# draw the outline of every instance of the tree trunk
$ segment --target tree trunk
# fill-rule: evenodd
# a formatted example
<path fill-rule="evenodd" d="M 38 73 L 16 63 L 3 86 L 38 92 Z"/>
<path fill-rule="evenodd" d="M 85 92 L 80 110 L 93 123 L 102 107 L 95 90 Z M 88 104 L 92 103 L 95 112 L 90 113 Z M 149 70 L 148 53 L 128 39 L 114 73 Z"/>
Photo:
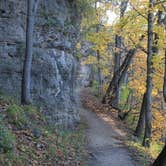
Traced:
<path fill-rule="evenodd" d="M 166 142 L 165 145 L 163 149 L 160 153 L 157 158 L 154 162 L 152 166 L 165 166 L 166 164 Z M 164 69 L 165 68 L 164 75 L 164 79 L 163 90 L 163 95 L 165 103 L 166 101 L 166 47 L 165 50 L 165 65 Z M 165 31 L 166 29 L 166 15 L 164 20 L 163 18 L 164 27 L 165 25 Z"/>
<path fill-rule="evenodd" d="M 111 105 L 113 105 L 118 108 L 119 107 L 120 97 L 120 89 L 119 80 L 118 82 L 120 75 L 119 71 L 120 65 L 121 53 L 122 52 L 118 50 L 115 52 L 114 63 L 114 73 L 117 73 L 113 75 L 115 76 L 115 78 L 114 85 L 112 86 L 114 86 L 116 90 L 115 91 L 114 96 L 112 96 Z M 121 47 L 121 36 L 116 35 L 115 40 L 115 46 L 117 49 Z"/>
<path fill-rule="evenodd" d="M 134 133 L 135 136 L 140 138 L 142 135 L 144 130 L 145 124 L 145 113 L 146 109 L 145 111 L 146 107 L 146 93 L 144 93 L 142 104 L 140 113 L 139 118 L 136 129 Z"/>
<path fill-rule="evenodd" d="M 101 96 L 102 92 L 102 80 L 101 75 L 100 62 L 100 52 L 101 51 L 97 50 L 97 58 L 98 64 L 97 68 L 98 72 L 98 96 Z"/>
<path fill-rule="evenodd" d="M 163 91 L 164 100 L 166 103 L 166 48 L 165 50 L 165 67 L 164 74 L 164 78 Z"/>
<path fill-rule="evenodd" d="M 154 0 L 150 0 L 149 3 L 148 20 L 148 48 L 147 65 L 147 73 L 146 90 L 146 104 L 145 121 L 145 130 L 143 142 L 143 146 L 148 147 L 150 146 L 151 133 L 152 125 L 151 127 L 152 115 L 152 79 L 153 69 L 152 65 L 153 49 L 153 21 L 154 23 L 153 13 L 152 9 L 153 9 Z"/>
<path fill-rule="evenodd" d="M 166 166 L 166 144 L 163 149 L 155 161 L 152 166 Z"/>
<path fill-rule="evenodd" d="M 111 105 L 118 108 L 119 107 L 120 97 L 120 85 L 118 80 L 119 80 L 120 75 L 119 71 L 120 67 L 120 63 L 122 51 L 122 40 L 123 42 L 122 36 L 116 35 L 115 38 L 115 48 L 116 48 L 114 60 L 114 73 L 115 79 L 114 83 L 115 91 L 113 95 L 112 93 L 111 100 L 109 102 Z M 121 20 L 124 16 L 126 9 L 127 9 L 128 1 L 125 0 L 121 2 L 120 9 L 120 18 Z"/>
<path fill-rule="evenodd" d="M 159 40 L 159 36 L 155 31 L 154 35 L 153 48 L 153 52 L 156 56 L 159 52 L 159 49 L 158 44 Z M 160 26 L 161 26 L 162 22 L 162 16 L 163 12 L 159 10 L 157 13 L 158 20 L 157 21 L 157 25 Z"/>
<path fill-rule="evenodd" d="M 147 99 L 146 98 L 144 93 L 143 101 L 140 114 L 139 119 L 136 130 L 134 134 L 135 135 L 138 137 L 141 137 L 142 134 L 144 129 L 145 118 L 146 102 Z M 157 33 L 154 34 L 153 48 L 152 46 L 153 54 L 157 55 L 159 51 L 158 44 L 159 37 Z M 160 25 L 161 25 L 161 21 L 162 13 L 161 11 L 158 11 L 157 16 L 158 14 L 158 19 L 157 24 Z"/>
<path fill-rule="evenodd" d="M 98 65 L 97 63 L 97 69 L 98 83 L 98 96 L 101 96 L 102 92 L 102 80 L 101 75 L 100 60 L 100 50 L 97 50 L 96 53 L 97 61 Z M 100 22 L 98 19 L 98 24 L 96 26 L 96 32 L 97 34 L 100 30 Z M 97 1 L 95 3 L 95 10 L 97 11 Z M 98 16 L 98 12 L 97 12 L 97 16 Z"/>
<path fill-rule="evenodd" d="M 129 51 L 125 57 L 125 58 L 122 64 L 119 69 L 119 75 L 118 84 L 120 85 L 129 67 L 136 52 L 139 47 L 140 46 L 136 46 L 136 47 L 130 50 Z M 111 97 L 114 93 L 116 89 L 116 87 L 114 87 L 115 83 L 115 75 L 118 73 L 114 73 L 113 77 L 108 87 L 104 96 L 102 100 L 102 103 L 106 103 L 108 98 L 109 102 L 111 98 Z"/>
<path fill-rule="evenodd" d="M 24 104 L 30 104 L 31 102 L 30 86 L 31 82 L 31 67 L 32 63 L 33 45 L 33 34 L 35 18 L 36 9 L 37 11 L 38 0 L 28 0 L 27 7 L 27 18 L 26 35 L 26 48 L 24 64 L 23 69 L 22 82 L 22 86 L 21 103 Z"/>

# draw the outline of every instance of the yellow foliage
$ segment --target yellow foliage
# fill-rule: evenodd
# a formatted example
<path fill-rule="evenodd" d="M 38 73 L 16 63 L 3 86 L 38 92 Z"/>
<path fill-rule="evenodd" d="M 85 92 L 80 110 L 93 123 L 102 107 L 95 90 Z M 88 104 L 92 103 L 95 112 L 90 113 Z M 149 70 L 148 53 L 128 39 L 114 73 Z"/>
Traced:
<path fill-rule="evenodd" d="M 162 114 L 160 109 L 160 111 L 158 110 L 153 110 L 153 121 L 152 125 L 153 131 L 153 135 L 152 139 L 154 140 L 158 140 L 157 141 L 161 139 L 159 138 L 165 137 L 166 131 L 166 115 L 162 110 Z"/>
<path fill-rule="evenodd" d="M 147 54 L 146 56 L 148 37 L 147 35 L 148 25 L 147 19 L 148 15 L 148 8 L 149 4 L 148 0 L 130 0 L 130 10 L 127 10 L 122 18 L 118 17 L 118 19 L 111 25 L 106 25 L 103 18 L 109 6 L 115 13 L 119 15 L 120 11 L 118 6 L 113 8 L 111 3 L 103 3 L 100 7 L 96 9 L 96 18 L 93 20 L 91 20 L 91 25 L 93 25 L 93 30 L 89 31 L 86 35 L 86 40 L 91 44 L 90 48 L 93 52 L 93 55 L 89 55 L 86 59 L 84 63 L 87 64 L 92 64 L 96 67 L 99 67 L 101 70 L 101 74 L 104 78 L 108 78 L 104 82 L 102 86 L 104 93 L 107 88 L 112 74 L 114 63 L 113 56 L 116 51 L 121 51 L 121 49 L 116 50 L 115 45 L 115 36 L 117 35 L 122 37 L 124 46 L 128 49 L 132 48 L 139 44 L 145 51 L 144 52 L 140 49 L 136 54 L 128 71 L 128 87 L 133 91 L 134 100 L 139 100 L 141 104 L 143 94 L 146 90 L 147 59 Z M 153 101 L 153 106 L 157 105 L 159 108 L 159 110 L 153 108 L 153 125 L 152 123 L 153 131 L 153 138 L 158 141 L 163 135 L 166 131 L 166 116 L 159 103 L 159 100 L 162 100 L 162 94 L 161 96 L 163 86 L 164 66 L 164 57 L 166 45 L 166 35 L 165 31 L 164 26 L 158 26 L 157 21 L 157 16 L 156 14 L 159 10 L 163 12 L 163 8 L 162 4 L 158 4 L 151 10 L 155 15 L 153 31 L 158 34 L 159 39 L 155 41 L 156 45 L 159 49 L 159 53 L 157 55 L 153 55 L 153 69 L 154 71 L 152 76 L 153 80 L 153 89 L 152 93 Z M 97 51 L 99 51 L 100 55 L 99 61 L 97 58 Z M 140 37 L 144 36 L 144 40 L 140 42 Z M 97 30 L 97 25 L 103 25 Z M 140 104 L 137 109 L 137 111 L 140 111 Z M 124 59 L 124 57 L 121 57 L 121 63 Z M 156 100 L 157 96 L 160 99 Z M 80 48 L 79 44 L 77 47 Z M 164 1 L 163 4 L 166 4 Z"/>

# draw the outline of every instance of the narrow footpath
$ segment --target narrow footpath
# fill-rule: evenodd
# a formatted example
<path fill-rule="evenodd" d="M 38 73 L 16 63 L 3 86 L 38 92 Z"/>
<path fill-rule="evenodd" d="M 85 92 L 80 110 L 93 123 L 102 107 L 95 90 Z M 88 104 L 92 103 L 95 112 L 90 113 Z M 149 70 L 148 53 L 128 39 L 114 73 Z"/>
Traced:
<path fill-rule="evenodd" d="M 116 121 L 105 113 L 97 113 L 90 110 L 86 108 L 87 109 L 82 109 L 81 113 L 85 120 L 88 126 L 86 132 L 88 140 L 88 145 L 89 157 L 88 166 L 140 166 L 140 164 L 135 161 L 134 160 L 130 151 L 129 151 L 127 146 L 125 145 L 126 133 L 120 129 L 117 125 Z"/>

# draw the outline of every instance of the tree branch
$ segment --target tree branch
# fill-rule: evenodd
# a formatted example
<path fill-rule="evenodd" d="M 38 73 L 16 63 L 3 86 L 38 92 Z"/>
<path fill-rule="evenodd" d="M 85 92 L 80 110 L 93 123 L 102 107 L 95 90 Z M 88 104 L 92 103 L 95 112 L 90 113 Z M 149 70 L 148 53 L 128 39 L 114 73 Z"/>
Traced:
<path fill-rule="evenodd" d="M 138 11 L 131 3 L 130 1 L 130 5 L 132 6 L 133 10 L 134 10 L 141 16 L 147 20 L 148 20 L 148 18 Z"/>
<path fill-rule="evenodd" d="M 145 48 L 140 45 L 137 47 L 140 47 L 138 48 L 142 50 L 140 51 L 142 51 L 147 54 L 148 54 L 148 52 Z M 129 38 L 132 42 L 135 46 L 136 44 L 129 35 Z"/>

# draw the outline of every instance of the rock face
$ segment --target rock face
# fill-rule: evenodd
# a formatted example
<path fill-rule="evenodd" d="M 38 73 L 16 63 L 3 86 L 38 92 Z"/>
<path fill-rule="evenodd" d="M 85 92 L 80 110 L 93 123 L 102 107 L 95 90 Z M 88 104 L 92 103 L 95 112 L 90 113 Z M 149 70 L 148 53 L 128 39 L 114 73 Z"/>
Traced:
<path fill-rule="evenodd" d="M 75 46 L 78 38 L 80 17 L 76 7 L 73 5 L 71 0 L 40 0 L 38 11 L 36 17 L 36 21 L 34 37 L 34 50 L 32 70 L 31 92 L 34 104 L 39 104 L 45 106 L 50 110 L 45 112 L 48 117 L 49 122 L 53 124 L 60 124 L 67 125 L 72 124 L 79 119 L 78 112 L 75 105 L 74 91 L 76 78 L 76 73 L 77 63 L 73 55 L 74 55 Z M 16 97 L 19 99 L 21 90 L 21 82 L 22 68 L 25 50 L 26 20 L 26 0 L 0 0 L 0 90 Z"/>

